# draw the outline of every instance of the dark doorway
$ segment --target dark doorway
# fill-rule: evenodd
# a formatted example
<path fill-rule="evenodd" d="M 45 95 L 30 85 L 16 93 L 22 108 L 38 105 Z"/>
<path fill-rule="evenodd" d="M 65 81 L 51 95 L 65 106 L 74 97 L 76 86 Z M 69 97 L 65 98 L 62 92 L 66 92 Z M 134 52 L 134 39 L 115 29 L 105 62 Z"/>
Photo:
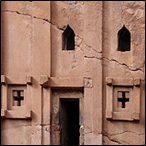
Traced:
<path fill-rule="evenodd" d="M 79 145 L 79 99 L 60 99 L 60 131 L 61 129 L 60 134 L 60 144 L 63 145 Z"/>

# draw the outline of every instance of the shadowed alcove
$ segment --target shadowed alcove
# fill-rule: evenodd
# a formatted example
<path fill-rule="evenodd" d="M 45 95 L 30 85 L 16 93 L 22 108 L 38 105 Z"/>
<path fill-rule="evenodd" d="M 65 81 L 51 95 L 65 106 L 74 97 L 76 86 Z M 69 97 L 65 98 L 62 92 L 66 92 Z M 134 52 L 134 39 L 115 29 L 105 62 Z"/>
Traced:
<path fill-rule="evenodd" d="M 61 129 L 60 134 L 60 144 L 63 145 L 79 145 L 79 99 L 60 99 L 60 125 Z"/>
<path fill-rule="evenodd" d="M 118 32 L 118 51 L 122 51 L 122 52 L 126 51 L 130 51 L 130 48 L 131 36 L 129 31 L 125 26 L 124 24 L 123 26 Z"/>
<path fill-rule="evenodd" d="M 75 50 L 75 34 L 72 28 L 68 25 L 67 26 L 64 32 L 63 33 L 63 50 Z"/>

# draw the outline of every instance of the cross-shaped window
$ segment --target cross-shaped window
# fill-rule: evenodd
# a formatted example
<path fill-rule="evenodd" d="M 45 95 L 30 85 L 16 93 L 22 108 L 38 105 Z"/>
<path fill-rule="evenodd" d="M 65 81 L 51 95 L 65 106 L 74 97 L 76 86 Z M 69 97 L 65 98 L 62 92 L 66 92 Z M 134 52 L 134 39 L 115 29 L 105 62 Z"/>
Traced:
<path fill-rule="evenodd" d="M 24 91 L 22 90 L 14 90 L 13 93 L 13 106 L 22 106 L 22 102 L 24 99 Z"/>
<path fill-rule="evenodd" d="M 129 102 L 129 98 L 126 98 L 126 93 L 130 93 L 127 91 L 120 91 L 121 94 L 122 92 L 122 97 L 120 97 L 118 98 L 118 102 L 121 102 L 122 104 L 122 108 L 125 108 L 126 104 L 126 102 Z"/>

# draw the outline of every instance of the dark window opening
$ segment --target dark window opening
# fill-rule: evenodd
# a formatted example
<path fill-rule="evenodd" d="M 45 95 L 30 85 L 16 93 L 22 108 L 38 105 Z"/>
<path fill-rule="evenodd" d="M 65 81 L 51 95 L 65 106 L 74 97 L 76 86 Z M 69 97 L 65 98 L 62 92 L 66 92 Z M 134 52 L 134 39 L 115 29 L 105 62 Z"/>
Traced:
<path fill-rule="evenodd" d="M 118 97 L 118 102 L 121 102 L 122 106 L 122 108 L 125 108 L 126 106 L 126 102 L 129 102 L 129 98 L 126 97 L 126 91 L 121 91 L 122 95 L 122 97 Z M 128 91 L 127 93 L 129 93 Z"/>
<path fill-rule="evenodd" d="M 59 115 L 60 119 L 60 144 L 63 145 L 79 145 L 79 99 L 60 99 L 60 117 Z"/>
<path fill-rule="evenodd" d="M 68 25 L 67 26 L 67 27 L 64 32 L 63 35 L 63 50 L 75 50 L 75 34 L 71 27 Z"/>
<path fill-rule="evenodd" d="M 13 106 L 22 106 L 22 102 L 24 99 L 24 91 L 22 90 L 13 90 Z"/>
<path fill-rule="evenodd" d="M 118 35 L 118 51 L 124 51 L 122 52 L 126 51 L 130 51 L 130 47 L 131 37 L 129 30 L 124 26 L 119 30 Z"/>

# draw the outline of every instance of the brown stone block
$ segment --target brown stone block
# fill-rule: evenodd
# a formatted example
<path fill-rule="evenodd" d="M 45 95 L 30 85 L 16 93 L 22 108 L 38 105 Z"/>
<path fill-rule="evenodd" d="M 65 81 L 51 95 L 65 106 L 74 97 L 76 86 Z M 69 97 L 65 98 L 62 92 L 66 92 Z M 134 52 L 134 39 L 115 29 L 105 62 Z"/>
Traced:
<path fill-rule="evenodd" d="M 61 78 L 51 77 L 50 86 L 53 87 L 83 87 L 83 78 L 78 77 L 76 78 L 72 78 L 74 77 L 70 78 L 69 77 Z"/>
<path fill-rule="evenodd" d="M 137 78 L 135 79 L 134 80 L 134 85 L 138 87 L 140 86 L 140 80 L 141 79 Z"/>
<path fill-rule="evenodd" d="M 44 75 L 41 75 L 40 77 L 39 84 L 44 87 L 48 87 L 49 85 L 49 80 L 48 76 Z"/>
<path fill-rule="evenodd" d="M 132 116 L 133 120 L 140 120 L 140 114 L 138 113 L 133 113 Z"/>
<path fill-rule="evenodd" d="M 6 76 L 5 75 L 1 75 L 1 84 L 6 84 Z"/>
<path fill-rule="evenodd" d="M 92 88 L 93 86 L 92 79 L 88 77 L 84 77 L 84 87 L 87 88 Z"/>
<path fill-rule="evenodd" d="M 26 76 L 26 83 L 30 85 L 32 85 L 32 76 Z"/>
<path fill-rule="evenodd" d="M 32 10 L 34 18 L 35 17 L 45 19 L 49 21 L 50 21 L 50 1 L 31 1 L 33 2 L 33 6 Z"/>
<path fill-rule="evenodd" d="M 30 119 L 32 116 L 32 112 L 29 110 L 17 110 L 19 111 L 15 110 L 7 110 L 6 113 L 6 118 L 15 119 Z"/>
<path fill-rule="evenodd" d="M 13 106 L 19 106 L 19 102 L 15 100 L 13 102 Z"/>
<path fill-rule="evenodd" d="M 6 113 L 6 110 L 2 109 L 1 110 L 1 116 L 2 118 L 5 117 Z"/>
<path fill-rule="evenodd" d="M 133 78 L 113 78 L 113 85 L 120 86 L 133 86 Z"/>
<path fill-rule="evenodd" d="M 106 114 L 106 118 L 108 119 L 112 119 L 112 112 L 111 111 L 107 111 Z"/>
<path fill-rule="evenodd" d="M 113 81 L 112 78 L 107 77 L 106 80 L 106 84 L 110 86 L 112 86 Z"/>
<path fill-rule="evenodd" d="M 2 10 L 4 11 L 8 11 L 9 10 L 11 12 L 16 12 L 17 10 L 17 12 L 22 14 L 31 15 L 32 11 L 31 5 L 32 6 L 30 1 L 8 1 L 4 2 L 3 0 Z"/>

